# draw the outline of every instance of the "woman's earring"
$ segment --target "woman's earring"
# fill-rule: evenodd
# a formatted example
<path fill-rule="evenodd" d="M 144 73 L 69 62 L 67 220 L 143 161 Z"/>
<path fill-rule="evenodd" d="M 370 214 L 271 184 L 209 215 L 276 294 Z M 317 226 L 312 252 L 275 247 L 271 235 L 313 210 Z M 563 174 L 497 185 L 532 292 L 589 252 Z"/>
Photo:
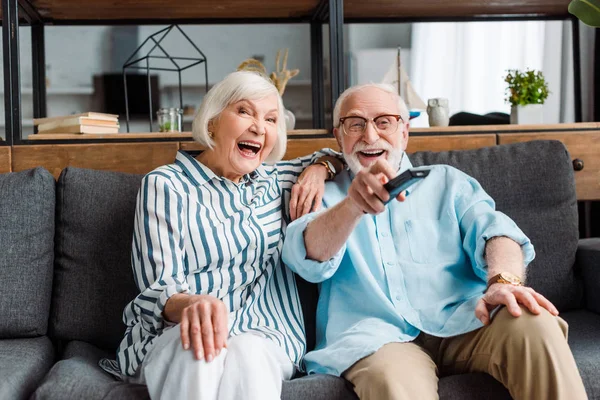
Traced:
<path fill-rule="evenodd" d="M 214 137 L 214 133 L 212 131 L 208 131 L 208 135 L 212 140 Z"/>

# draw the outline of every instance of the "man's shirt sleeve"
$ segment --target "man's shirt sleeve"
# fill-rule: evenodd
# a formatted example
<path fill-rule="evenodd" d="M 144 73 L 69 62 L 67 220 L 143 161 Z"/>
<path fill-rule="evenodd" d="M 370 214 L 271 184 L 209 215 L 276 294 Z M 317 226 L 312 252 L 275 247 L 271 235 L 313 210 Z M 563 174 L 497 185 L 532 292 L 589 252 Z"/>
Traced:
<path fill-rule="evenodd" d="M 486 242 L 493 237 L 502 236 L 508 237 L 521 246 L 524 258 L 524 268 L 535 258 L 534 248 L 529 239 L 521 230 L 511 218 L 501 212 L 495 210 L 495 202 L 474 178 L 467 177 L 460 185 L 455 198 L 455 211 L 460 226 L 463 242 L 463 248 L 470 257 L 475 272 L 482 280 L 487 280 L 487 263 L 484 257 Z"/>
<path fill-rule="evenodd" d="M 286 237 L 284 243 L 282 256 L 284 262 L 291 269 L 307 281 L 314 283 L 322 282 L 330 278 L 337 270 L 340 264 L 346 249 L 345 243 L 338 252 L 330 259 L 323 262 L 312 260 L 307 257 L 304 235 L 307 225 L 320 214 L 320 212 L 307 214 L 291 223 L 287 228 Z"/>

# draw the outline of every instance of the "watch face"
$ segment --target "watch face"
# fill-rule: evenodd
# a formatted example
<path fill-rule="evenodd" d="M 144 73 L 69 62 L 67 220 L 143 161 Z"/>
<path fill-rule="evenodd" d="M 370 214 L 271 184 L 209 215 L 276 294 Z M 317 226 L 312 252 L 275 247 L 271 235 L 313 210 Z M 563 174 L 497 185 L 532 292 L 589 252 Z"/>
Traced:
<path fill-rule="evenodd" d="M 512 284 L 521 284 L 521 280 L 516 276 L 509 273 L 502 273 L 500 278 Z"/>

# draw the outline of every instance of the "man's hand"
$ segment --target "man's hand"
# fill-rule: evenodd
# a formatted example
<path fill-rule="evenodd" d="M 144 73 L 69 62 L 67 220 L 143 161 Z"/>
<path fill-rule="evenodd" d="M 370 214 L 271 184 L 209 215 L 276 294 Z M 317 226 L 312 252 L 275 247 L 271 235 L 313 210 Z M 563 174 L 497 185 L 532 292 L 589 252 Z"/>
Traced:
<path fill-rule="evenodd" d="M 304 169 L 297 181 L 292 187 L 290 201 L 289 205 L 290 217 L 292 221 L 310 212 L 314 212 L 320 209 L 325 188 L 325 182 L 328 176 L 328 171 L 322 164 L 313 164 Z"/>
<path fill-rule="evenodd" d="M 475 309 L 476 317 L 485 325 L 490 324 L 490 311 L 498 306 L 505 305 L 511 315 L 518 318 L 521 314 L 520 304 L 527 308 L 529 311 L 536 315 L 540 313 L 542 307 L 549 311 L 553 315 L 558 316 L 558 311 L 554 305 L 542 295 L 538 293 L 533 289 L 529 287 L 509 285 L 511 284 L 494 283 L 489 288 L 484 295 L 478 302 Z"/>
<path fill-rule="evenodd" d="M 194 295 L 189 298 L 190 304 L 182 310 L 180 326 L 182 346 L 186 350 L 190 348 L 190 343 L 195 356 L 198 360 L 205 358 L 207 362 L 211 362 L 213 358 L 219 355 L 222 348 L 226 347 L 226 343 L 228 334 L 228 319 L 226 306 L 222 301 L 212 296 L 204 295 Z"/>
<path fill-rule="evenodd" d="M 389 194 L 383 185 L 396 176 L 397 172 L 393 170 L 387 161 L 380 159 L 368 168 L 359 171 L 352 182 L 348 192 L 348 198 L 355 207 L 357 212 L 377 215 L 385 210 L 385 203 L 389 198 Z M 395 197 L 400 201 L 404 201 L 405 196 L 404 192 Z"/>

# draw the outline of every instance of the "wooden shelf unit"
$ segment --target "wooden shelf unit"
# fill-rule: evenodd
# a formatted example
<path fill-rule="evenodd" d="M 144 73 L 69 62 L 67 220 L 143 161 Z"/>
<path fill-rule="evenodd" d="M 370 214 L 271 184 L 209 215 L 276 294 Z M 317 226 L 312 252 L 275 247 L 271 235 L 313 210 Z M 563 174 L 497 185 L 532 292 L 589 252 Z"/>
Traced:
<path fill-rule="evenodd" d="M 190 132 L 173 134 L 150 133 L 105 135 L 103 143 L 77 143 L 75 139 L 68 143 L 45 143 L 40 139 L 38 144 L 32 144 L 9 147 L 0 147 L 0 171 L 8 165 L 13 172 L 40 166 L 44 166 L 56 176 L 67 166 L 137 173 L 146 173 L 160 165 L 172 163 L 178 150 L 194 151 L 203 150 L 202 146 L 192 140 Z M 407 152 L 464 150 L 511 143 L 535 140 L 558 140 L 564 143 L 569 151 L 572 159 L 583 160 L 584 168 L 575 172 L 578 200 L 600 200 L 600 123 L 578 123 L 574 124 L 540 125 L 503 125 L 411 129 Z M 285 159 L 295 158 L 325 147 L 338 149 L 336 141 L 327 130 L 290 131 Z M 149 140 L 142 143 L 128 143 L 116 142 L 106 136 L 111 136 L 119 140 L 123 136 Z M 91 135 L 74 135 L 84 139 Z"/>
<path fill-rule="evenodd" d="M 44 19 L 56 23 L 78 21 L 95 21 L 100 24 L 105 20 L 163 20 L 166 24 L 173 20 L 247 19 L 280 20 L 309 19 L 319 4 L 320 0 L 268 0 L 259 2 L 247 0 L 203 0 L 199 1 L 173 0 L 167 2 L 156 0 L 86 0 L 84 8 L 78 0 L 29 0 L 31 4 Z M 567 17 L 569 0 L 509 0 L 497 1 L 459 0 L 451 2 L 440 0 L 379 0 L 375 1 L 353 0 L 343 0 L 344 18 L 349 20 L 376 19 L 380 20 L 410 18 L 459 18 L 497 15 L 506 16 L 523 15 L 553 17 Z"/>
<path fill-rule="evenodd" d="M 496 15 L 506 16 L 523 15 L 530 15 L 552 17 L 563 17 L 568 16 L 568 7 L 570 0 L 509 0 L 497 1 L 463 0 L 448 2 L 441 0 L 379 0 L 375 1 L 353 0 L 344 0 L 344 17 L 351 21 L 355 21 L 367 19 L 379 20 L 394 19 L 413 19 L 453 18 L 460 19 Z"/>

